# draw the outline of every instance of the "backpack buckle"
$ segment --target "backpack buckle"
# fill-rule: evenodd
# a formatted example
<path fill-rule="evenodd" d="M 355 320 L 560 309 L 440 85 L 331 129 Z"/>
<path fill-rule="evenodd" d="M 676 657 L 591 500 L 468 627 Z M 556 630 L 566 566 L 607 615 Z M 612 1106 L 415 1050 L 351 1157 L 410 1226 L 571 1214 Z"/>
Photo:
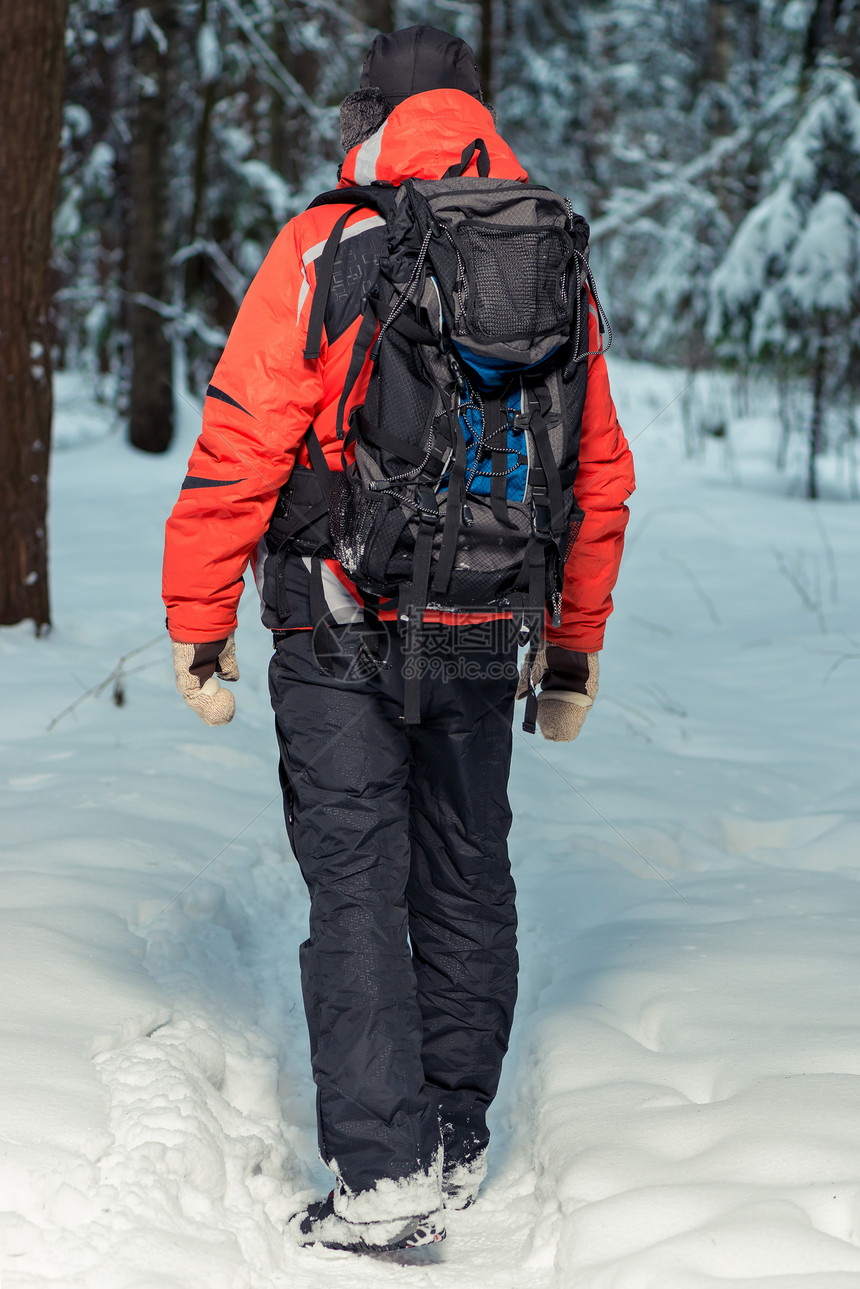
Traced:
<path fill-rule="evenodd" d="M 548 493 L 545 489 L 536 490 L 532 492 L 531 508 L 532 529 L 536 536 L 547 541 L 552 540 L 551 524 L 552 520 Z"/>
<path fill-rule="evenodd" d="M 461 367 L 453 353 L 449 350 L 446 356 L 455 383 L 460 394 L 464 396 L 468 396 L 468 385 Z"/>
<path fill-rule="evenodd" d="M 428 469 L 432 464 L 436 477 L 435 489 L 439 488 L 451 464 L 454 453 L 450 446 L 444 445 L 435 445 L 429 451 Z"/>
<path fill-rule="evenodd" d="M 438 505 L 434 488 L 422 485 L 417 488 L 416 496 L 421 522 L 434 525 L 438 522 L 439 514 Z"/>

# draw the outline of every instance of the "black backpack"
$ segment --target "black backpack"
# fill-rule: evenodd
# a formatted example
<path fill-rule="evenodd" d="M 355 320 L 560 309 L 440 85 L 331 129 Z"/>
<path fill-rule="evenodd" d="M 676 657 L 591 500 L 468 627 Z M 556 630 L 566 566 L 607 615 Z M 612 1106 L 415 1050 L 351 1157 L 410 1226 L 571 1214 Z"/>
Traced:
<path fill-rule="evenodd" d="M 293 507 L 291 546 L 305 554 L 336 557 L 374 615 L 380 600 L 394 597 L 407 655 L 419 651 L 423 612 L 512 614 L 520 644 L 530 643 L 532 661 L 542 638 L 545 608 L 559 625 L 564 567 L 583 516 L 573 496 L 587 379 L 589 283 L 597 306 L 602 335 L 605 321 L 587 262 L 588 225 L 564 199 L 544 187 L 488 177 L 488 154 L 482 139 L 465 149 L 460 164 L 438 181 L 407 179 L 398 187 L 380 184 L 323 193 L 311 205 L 351 203 L 337 222 L 318 260 L 305 357 L 318 358 L 335 257 L 348 217 L 367 206 L 387 219 L 386 250 L 357 335 L 338 415 L 338 435 L 343 441 L 343 471 L 330 471 L 312 428 L 307 439 L 316 484 L 295 480 L 309 494 L 306 506 Z M 370 352 L 373 366 L 366 397 L 344 426 L 343 409 Z M 405 719 L 420 720 L 420 684 L 415 673 L 405 684 Z M 312 613 L 320 626 L 327 622 L 325 603 L 312 589 Z M 533 732 L 536 703 L 531 684 L 524 728 Z M 479 177 L 461 177 L 477 149 Z M 347 462 L 346 449 L 354 444 L 355 463 Z"/>

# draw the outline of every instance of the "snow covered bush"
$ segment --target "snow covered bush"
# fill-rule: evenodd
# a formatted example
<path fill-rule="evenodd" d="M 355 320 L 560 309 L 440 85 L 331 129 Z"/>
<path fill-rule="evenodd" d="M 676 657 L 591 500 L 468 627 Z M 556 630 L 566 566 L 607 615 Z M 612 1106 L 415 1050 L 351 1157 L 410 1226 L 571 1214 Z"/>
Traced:
<path fill-rule="evenodd" d="M 827 67 L 815 79 L 802 118 L 777 155 L 764 195 L 739 226 L 723 262 L 711 279 L 708 333 L 720 357 L 743 369 L 760 365 L 771 369 L 783 383 L 802 380 L 808 390 L 809 408 L 806 424 L 808 447 L 807 491 L 810 498 L 817 495 L 816 461 L 823 451 L 856 433 L 852 407 L 860 392 L 860 102 L 855 79 L 840 69 Z"/>

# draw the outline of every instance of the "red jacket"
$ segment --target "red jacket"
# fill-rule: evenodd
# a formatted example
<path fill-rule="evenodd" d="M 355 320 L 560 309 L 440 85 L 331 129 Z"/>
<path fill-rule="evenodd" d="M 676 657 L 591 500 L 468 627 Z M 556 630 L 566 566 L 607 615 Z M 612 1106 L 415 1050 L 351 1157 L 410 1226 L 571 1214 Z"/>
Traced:
<path fill-rule="evenodd" d="M 335 431 L 336 413 L 361 315 L 350 316 L 348 286 L 381 245 L 383 221 L 368 210 L 350 216 L 344 237 L 343 309 L 336 299 L 328 312 L 319 361 L 303 359 L 317 258 L 344 207 L 336 204 L 314 208 L 290 221 L 278 237 L 248 291 L 210 385 L 204 409 L 203 428 L 189 460 L 188 475 L 166 527 L 163 591 L 172 639 L 199 643 L 224 638 L 234 629 L 245 569 L 258 551 L 257 581 L 262 586 L 263 538 L 281 489 L 298 457 L 306 465 L 302 440 L 312 421 L 331 467 L 339 470 L 341 445 Z M 586 653 L 601 649 L 628 518 L 625 500 L 634 488 L 632 460 L 611 399 L 604 358 L 590 359 L 576 492 L 585 517 L 566 567 L 561 628 L 546 627 L 549 641 Z M 439 90 L 410 97 L 397 107 L 373 137 L 350 152 L 342 168 L 341 186 L 381 179 L 397 183 L 407 177 L 438 179 L 477 136 L 487 142 L 491 176 L 526 181 L 527 175 L 495 129 L 490 112 L 475 99 L 457 90 Z M 358 598 L 337 564 L 329 562 L 327 591 L 355 606 Z M 368 361 L 352 392 L 347 410 L 363 401 L 370 373 Z M 601 348 L 596 319 L 592 309 L 589 349 Z M 296 576 L 304 572 L 296 556 Z"/>

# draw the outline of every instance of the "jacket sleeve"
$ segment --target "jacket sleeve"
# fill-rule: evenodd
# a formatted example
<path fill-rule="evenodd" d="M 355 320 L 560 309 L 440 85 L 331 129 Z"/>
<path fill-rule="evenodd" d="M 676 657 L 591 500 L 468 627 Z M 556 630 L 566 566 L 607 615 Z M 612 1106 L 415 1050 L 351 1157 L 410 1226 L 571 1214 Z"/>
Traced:
<path fill-rule="evenodd" d="M 580 445 L 580 460 L 575 489 L 577 500 L 584 513 L 581 527 L 565 566 L 561 627 L 546 626 L 547 641 L 578 652 L 592 653 L 602 649 L 606 621 L 612 610 L 612 591 L 617 578 L 629 512 L 625 503 L 635 486 L 632 457 L 612 402 L 605 360 L 601 354 L 590 359 Z M 589 349 L 595 351 L 601 347 L 595 311 L 592 307 L 589 323 Z"/>
<path fill-rule="evenodd" d="M 303 360 L 311 293 L 305 275 L 295 220 L 280 233 L 246 295 L 206 396 L 202 431 L 194 447 L 180 495 L 167 522 L 163 575 L 163 596 L 167 610 L 169 633 L 174 640 L 194 643 L 222 639 L 234 629 L 245 570 L 268 524 L 280 489 L 288 477 L 321 395 L 321 363 Z"/>

